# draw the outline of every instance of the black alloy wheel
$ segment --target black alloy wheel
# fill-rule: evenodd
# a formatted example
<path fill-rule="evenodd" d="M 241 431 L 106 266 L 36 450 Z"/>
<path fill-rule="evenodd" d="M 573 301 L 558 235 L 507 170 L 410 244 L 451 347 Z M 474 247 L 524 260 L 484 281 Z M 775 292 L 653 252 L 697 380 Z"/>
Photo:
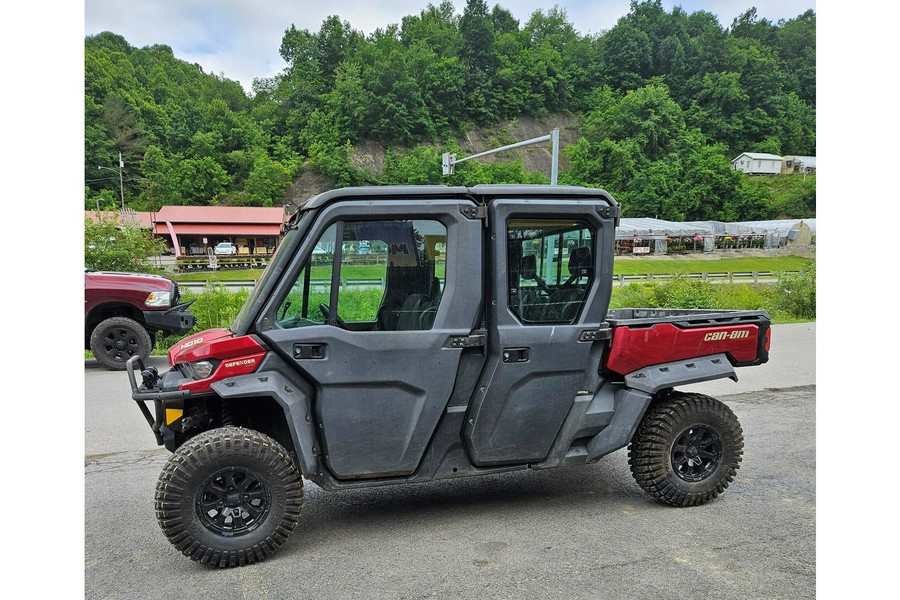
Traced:
<path fill-rule="evenodd" d="M 90 343 L 91 350 L 96 359 L 108 369 L 113 370 L 124 370 L 127 360 L 136 355 L 140 356 L 145 361 L 149 357 L 153 343 L 149 334 L 143 326 L 135 320 L 125 317 L 111 317 L 98 324 L 91 334 Z"/>
<path fill-rule="evenodd" d="M 201 523 L 216 534 L 224 536 L 240 536 L 255 530 L 266 518 L 271 507 L 272 500 L 270 491 L 264 479 L 253 471 L 243 468 L 229 467 L 216 472 L 210 476 L 198 492 L 195 505 Z"/>
<path fill-rule="evenodd" d="M 715 471 L 722 456 L 723 450 L 723 444 L 715 430 L 707 426 L 698 425 L 687 429 L 678 437 L 672 449 L 671 460 L 676 474 L 684 480 L 690 482 L 697 482 L 703 480 Z"/>

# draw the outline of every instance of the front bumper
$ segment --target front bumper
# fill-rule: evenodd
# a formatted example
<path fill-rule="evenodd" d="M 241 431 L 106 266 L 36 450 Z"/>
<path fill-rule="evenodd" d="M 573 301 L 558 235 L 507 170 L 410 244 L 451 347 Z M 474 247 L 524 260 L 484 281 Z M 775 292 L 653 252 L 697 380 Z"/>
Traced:
<path fill-rule="evenodd" d="M 147 371 L 140 356 L 135 355 L 126 362 L 126 370 L 132 390 L 132 398 L 136 403 L 150 426 L 156 438 L 158 445 L 164 445 L 168 448 L 172 443 L 167 444 L 166 439 L 171 432 L 167 426 L 166 410 L 179 410 L 183 409 L 185 399 L 191 395 L 191 391 L 178 389 L 166 390 L 159 383 L 163 378 L 156 378 L 150 386 L 146 383 L 155 377 L 144 375 L 150 371 Z M 146 403 L 152 401 L 154 405 L 154 411 L 152 415 Z M 142 383 L 137 382 L 136 372 L 141 373 Z"/>
<path fill-rule="evenodd" d="M 144 319 L 149 327 L 177 335 L 184 335 L 193 328 L 196 323 L 196 318 L 188 309 L 195 299 L 188 301 L 164 310 L 153 310 L 143 311 Z"/>

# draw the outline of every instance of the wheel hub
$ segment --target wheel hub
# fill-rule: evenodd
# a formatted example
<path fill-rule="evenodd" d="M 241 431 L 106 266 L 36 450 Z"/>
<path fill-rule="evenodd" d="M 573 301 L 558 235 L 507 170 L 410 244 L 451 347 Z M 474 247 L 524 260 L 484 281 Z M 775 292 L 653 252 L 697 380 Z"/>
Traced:
<path fill-rule="evenodd" d="M 114 344 L 114 348 L 117 350 L 121 351 L 126 349 L 127 347 L 127 343 L 123 340 L 119 339 L 121 340 L 117 340 Z"/>
<path fill-rule="evenodd" d="M 218 471 L 208 478 L 196 495 L 195 508 L 201 523 L 209 530 L 218 535 L 229 537 L 244 535 L 254 530 L 262 524 L 268 516 L 272 502 L 271 493 L 263 478 L 250 469 L 230 467 Z"/>
<path fill-rule="evenodd" d="M 724 445 L 721 438 L 713 428 L 707 425 L 696 425 L 684 430 L 676 439 L 671 452 L 671 459 L 674 470 L 678 477 L 688 482 L 696 482 L 704 480 L 714 472 L 720 463 L 724 450 Z"/>

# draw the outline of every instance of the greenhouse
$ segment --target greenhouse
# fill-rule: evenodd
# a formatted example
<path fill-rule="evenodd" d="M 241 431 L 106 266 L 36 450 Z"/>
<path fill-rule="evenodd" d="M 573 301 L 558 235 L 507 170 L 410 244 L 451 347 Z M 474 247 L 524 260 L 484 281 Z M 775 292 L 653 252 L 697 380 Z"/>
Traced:
<path fill-rule="evenodd" d="M 685 252 L 710 252 L 718 249 L 727 250 L 758 248 L 778 248 L 788 245 L 809 245 L 815 242 L 815 219 L 802 219 L 734 222 L 708 221 L 676 222 L 652 218 L 622 218 L 616 230 L 616 253 L 621 255 L 628 254 L 655 254 L 660 255 Z"/>

